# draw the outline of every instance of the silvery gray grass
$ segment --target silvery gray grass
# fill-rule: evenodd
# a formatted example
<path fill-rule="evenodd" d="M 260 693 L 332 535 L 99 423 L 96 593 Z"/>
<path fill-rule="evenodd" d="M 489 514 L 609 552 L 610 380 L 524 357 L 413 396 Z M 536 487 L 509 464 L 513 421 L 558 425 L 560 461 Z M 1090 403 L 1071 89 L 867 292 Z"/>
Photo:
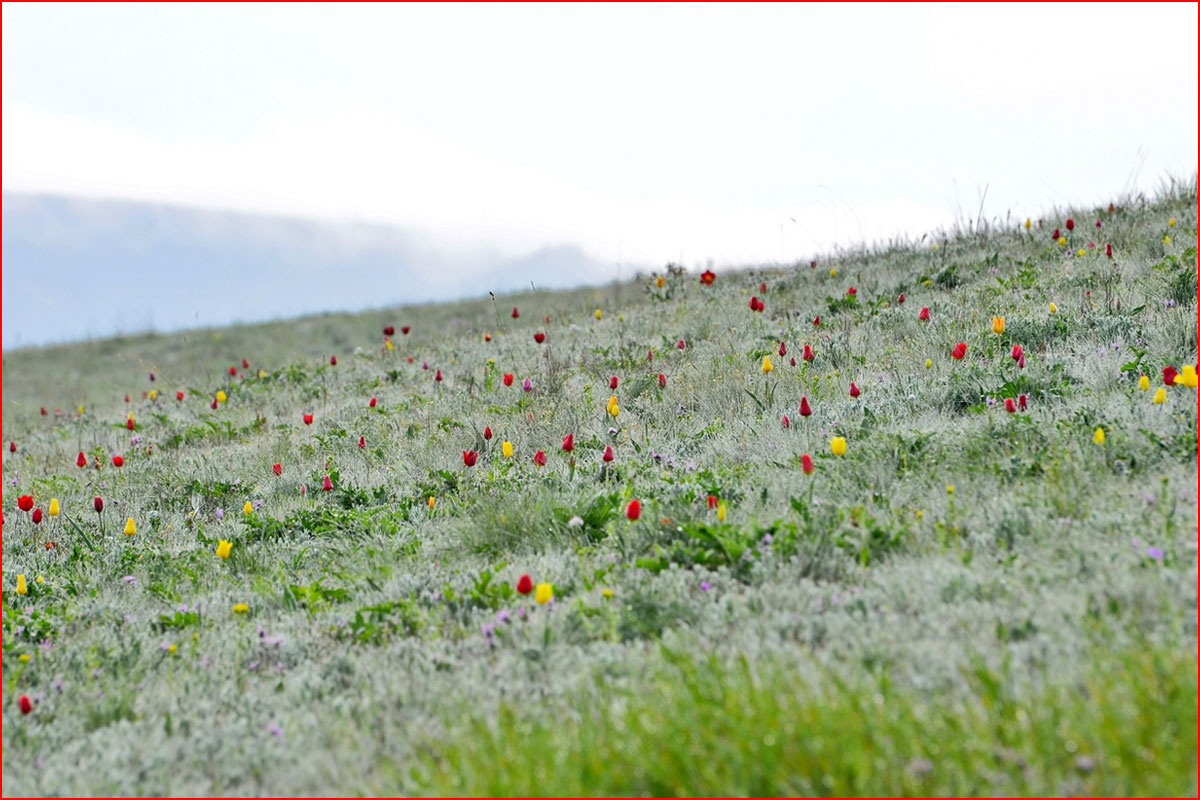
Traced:
<path fill-rule="evenodd" d="M 110 340 L 6 353 L 4 368 L 4 794 L 1195 794 L 1196 786 L 1197 388 L 1185 373 L 1154 403 L 1164 367 L 1196 365 L 1196 179 L 1139 197 L 839 253 L 802 264 L 716 272 L 711 286 L 678 267 L 610 286 Z M 520 575 L 553 587 L 550 603 L 516 591 Z M 17 498 L 60 509 L 36 526 Z"/>

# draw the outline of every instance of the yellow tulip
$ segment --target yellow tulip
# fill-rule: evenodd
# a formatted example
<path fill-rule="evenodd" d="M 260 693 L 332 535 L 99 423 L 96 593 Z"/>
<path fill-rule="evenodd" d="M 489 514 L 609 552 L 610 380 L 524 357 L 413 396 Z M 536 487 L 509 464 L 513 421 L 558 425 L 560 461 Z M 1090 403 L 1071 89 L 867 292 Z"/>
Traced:
<path fill-rule="evenodd" d="M 429 496 L 427 500 L 427 505 L 430 510 L 434 509 L 436 502 L 436 498 L 433 496 Z"/>
<path fill-rule="evenodd" d="M 245 503 L 243 509 L 243 513 L 247 515 L 252 514 L 254 510 L 252 502 L 248 500 Z"/>
<path fill-rule="evenodd" d="M 265 369 L 260 369 L 257 374 L 258 378 L 261 379 L 267 377 L 268 373 Z"/>
<path fill-rule="evenodd" d="M 664 287 L 665 281 L 664 276 L 658 276 L 656 279 L 656 286 L 660 288 Z"/>
<path fill-rule="evenodd" d="M 725 521 L 727 514 L 727 509 L 726 504 L 722 502 L 718 505 L 717 512 L 717 517 L 719 521 Z"/>
<path fill-rule="evenodd" d="M 604 588 L 601 593 L 604 598 L 611 599 L 614 595 L 614 591 L 610 588 Z"/>
<path fill-rule="evenodd" d="M 1188 364 L 1183 366 L 1180 374 L 1176 378 L 1174 382 L 1190 388 L 1196 388 L 1200 383 L 1200 379 L 1198 379 L 1197 372 L 1193 365 Z"/>
<path fill-rule="evenodd" d="M 932 367 L 932 363 L 933 363 L 931 358 L 927 358 L 925 362 L 925 368 L 928 369 Z"/>
<path fill-rule="evenodd" d="M 53 517 L 58 516 L 60 512 L 60 507 L 59 502 L 56 498 L 52 498 L 49 505 L 48 510 L 49 515 Z"/>
<path fill-rule="evenodd" d="M 506 440 L 502 442 L 501 446 L 501 450 L 503 457 L 508 458 L 512 458 L 514 450 L 513 446 L 511 442 Z"/>
<path fill-rule="evenodd" d="M 847 443 L 845 437 L 833 437 L 830 442 L 830 448 L 832 453 L 837 456 L 841 456 L 844 455 L 847 449 Z"/>
<path fill-rule="evenodd" d="M 1058 308 L 1055 302 L 1049 302 L 1049 309 L 1050 313 L 1054 314 L 1058 312 Z"/>
<path fill-rule="evenodd" d="M 77 412 L 80 416 L 81 415 L 85 412 L 85 407 L 84 405 L 80 405 L 78 406 L 77 407 Z"/>
<path fill-rule="evenodd" d="M 227 395 L 223 390 L 219 390 L 216 394 L 216 400 L 220 403 L 225 403 L 227 400 Z"/>
<path fill-rule="evenodd" d="M 1027 230 L 1031 228 L 1031 218 L 1027 217 L 1025 221 L 1024 226 Z"/>
<path fill-rule="evenodd" d="M 601 309 L 597 308 L 594 313 L 595 320 L 601 320 L 603 316 L 603 313 Z"/>
<path fill-rule="evenodd" d="M 230 540 L 220 540 L 216 549 L 216 554 L 223 559 L 227 559 L 230 555 L 233 543 Z"/>
<path fill-rule="evenodd" d="M 835 268 L 831 268 L 829 272 L 831 278 L 832 277 L 837 277 L 837 269 Z"/>
<path fill-rule="evenodd" d="M 764 356 L 761 367 L 762 372 L 765 374 L 769 373 L 773 370 L 773 366 L 769 356 Z"/>
<path fill-rule="evenodd" d="M 1005 317 L 1001 316 L 992 317 L 992 329 L 994 333 L 998 335 L 1003 334 L 1005 327 Z"/>
<path fill-rule="evenodd" d="M 1103 427 L 1098 427 L 1095 431 L 1093 437 L 1093 442 L 1098 445 L 1104 445 L 1106 437 Z"/>
<path fill-rule="evenodd" d="M 956 489 L 955 485 L 951 484 L 947 484 L 945 488 L 948 494 L 954 494 Z"/>
<path fill-rule="evenodd" d="M 148 397 L 151 401 L 156 400 L 159 392 L 155 389 L 151 389 L 148 393 Z"/>
<path fill-rule="evenodd" d="M 1144 391 L 1149 390 L 1150 386 L 1150 381 L 1147 375 L 1140 375 L 1138 382 L 1138 386 L 1139 390 Z"/>
<path fill-rule="evenodd" d="M 43 584 L 44 583 L 44 579 L 42 575 L 39 575 L 35 578 L 35 582 L 39 584 Z"/>
<path fill-rule="evenodd" d="M 1058 240 L 1058 244 L 1061 246 L 1065 246 L 1067 244 L 1067 240 L 1065 236 L 1061 236 Z"/>
<path fill-rule="evenodd" d="M 1168 235 L 1164 235 L 1163 238 L 1163 244 L 1166 245 L 1170 245 L 1172 241 L 1170 236 Z"/>
<path fill-rule="evenodd" d="M 549 583 L 539 583 L 536 588 L 535 599 L 538 604 L 547 604 L 553 597 L 553 586 Z"/>
<path fill-rule="evenodd" d="M 1168 226 L 1171 227 L 1175 227 L 1176 225 L 1176 219 L 1172 216 L 1168 221 Z"/>
<path fill-rule="evenodd" d="M 1167 393 L 1165 387 L 1159 387 L 1156 391 L 1153 397 L 1153 404 L 1163 404 L 1167 398 Z"/>
<path fill-rule="evenodd" d="M 1079 248 L 1076 254 L 1079 258 L 1080 257 L 1086 256 L 1087 252 L 1085 248 Z"/>
<path fill-rule="evenodd" d="M 127 535 L 131 536 L 137 533 L 136 525 L 133 517 L 128 517 L 123 532 Z"/>
<path fill-rule="evenodd" d="M 24 595 L 28 593 L 28 589 L 25 576 L 24 574 L 18 574 L 17 579 L 16 593 L 20 595 Z"/>
<path fill-rule="evenodd" d="M 242 602 L 233 605 L 232 610 L 236 613 L 247 613 L 249 610 L 249 604 Z"/>

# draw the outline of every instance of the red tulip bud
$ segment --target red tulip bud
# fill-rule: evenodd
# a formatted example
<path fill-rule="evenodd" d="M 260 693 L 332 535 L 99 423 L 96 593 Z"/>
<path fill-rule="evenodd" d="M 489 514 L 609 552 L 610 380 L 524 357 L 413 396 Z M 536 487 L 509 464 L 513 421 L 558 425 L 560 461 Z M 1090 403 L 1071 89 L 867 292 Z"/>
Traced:
<path fill-rule="evenodd" d="M 803 417 L 807 417 L 812 414 L 812 410 L 806 396 L 803 396 L 800 403 L 799 412 Z"/>
<path fill-rule="evenodd" d="M 87 459 L 84 453 L 82 451 L 77 455 L 76 463 L 79 468 L 85 468 L 87 465 Z"/>
<path fill-rule="evenodd" d="M 10 442 L 10 446 L 9 447 L 10 453 L 15 453 L 17 450 L 17 446 L 15 442 Z"/>
<path fill-rule="evenodd" d="M 667 378 L 664 373 L 658 373 L 657 379 L 658 387 L 661 389 L 665 388 L 667 384 Z"/>
<path fill-rule="evenodd" d="M 686 348 L 686 344 L 683 339 L 679 339 L 676 344 L 677 349 L 681 350 Z"/>
<path fill-rule="evenodd" d="M 574 441 L 573 434 L 570 433 L 562 438 L 561 449 L 565 452 L 572 452 L 574 448 Z"/>
<path fill-rule="evenodd" d="M 906 299 L 905 295 L 902 291 L 898 297 L 897 302 L 898 304 L 902 304 L 904 303 Z"/>
<path fill-rule="evenodd" d="M 1021 411 L 1027 411 L 1027 394 L 1020 394 L 1018 397 L 1018 406 Z"/>
<path fill-rule="evenodd" d="M 236 376 L 237 372 L 237 368 L 235 365 L 231 365 L 228 369 L 228 374 L 231 376 Z"/>
<path fill-rule="evenodd" d="M 812 322 L 813 326 L 819 326 L 820 324 L 820 316 L 818 315 L 813 318 Z"/>
<path fill-rule="evenodd" d="M 467 467 L 472 467 L 476 464 L 478 456 L 477 451 L 471 450 L 463 450 L 462 454 L 464 465 Z"/>
<path fill-rule="evenodd" d="M 280 476 L 282 473 L 282 464 L 277 462 L 272 465 L 272 471 L 276 476 Z"/>
<path fill-rule="evenodd" d="M 954 359 L 959 360 L 964 358 L 967 350 L 967 346 L 964 342 L 959 342 L 954 347 L 951 354 Z"/>
<path fill-rule="evenodd" d="M 365 436 L 360 436 L 360 437 L 357 443 L 358 448 L 363 449 L 366 447 Z"/>
<path fill-rule="evenodd" d="M 652 362 L 654 357 L 654 353 L 653 349 L 649 349 L 648 351 L 647 358 L 647 362 Z"/>
<path fill-rule="evenodd" d="M 707 495 L 707 505 L 708 509 L 712 510 L 717 508 L 719 503 L 718 497 L 714 495 Z"/>
<path fill-rule="evenodd" d="M 40 414 L 43 416 L 47 416 L 47 411 L 46 409 L 43 405 L 40 409 Z"/>
<path fill-rule="evenodd" d="M 492 430 L 489 425 L 485 427 L 483 434 L 485 440 L 489 440 L 492 438 L 493 434 Z"/>
<path fill-rule="evenodd" d="M 338 362 L 336 355 L 331 356 L 331 357 L 329 362 L 331 366 L 335 366 L 339 363 Z"/>
<path fill-rule="evenodd" d="M 104 502 L 103 498 L 99 496 L 95 496 L 93 501 L 93 505 L 95 512 L 99 514 L 103 512 L 104 506 Z"/>
<path fill-rule="evenodd" d="M 815 260 L 811 260 L 810 263 L 810 269 L 814 269 L 817 265 L 817 261 Z"/>
<path fill-rule="evenodd" d="M 619 381 L 617 376 L 611 376 L 609 383 L 609 388 L 612 390 L 617 390 Z"/>
<path fill-rule="evenodd" d="M 790 366 L 796 366 L 796 359 L 792 356 L 789 360 Z"/>
<path fill-rule="evenodd" d="M 1100 219 L 1095 220 L 1095 227 L 1098 229 L 1102 228 L 1102 223 Z"/>
<path fill-rule="evenodd" d="M 304 413 L 302 416 L 303 423 L 306 425 L 311 425 L 314 419 L 314 415 L 311 413 Z"/>
<path fill-rule="evenodd" d="M 804 347 L 802 356 L 804 360 L 810 362 L 815 359 L 815 355 L 810 345 L 805 344 Z"/>
<path fill-rule="evenodd" d="M 1020 361 L 1024 354 L 1023 346 L 1019 344 L 1014 344 L 1011 350 L 1011 357 L 1013 360 Z"/>
<path fill-rule="evenodd" d="M 1075 222 L 1074 222 L 1073 218 L 1068 218 L 1066 221 L 1066 227 L 1068 231 L 1073 231 L 1075 226 Z"/>
<path fill-rule="evenodd" d="M 322 491 L 330 491 L 334 488 L 330 477 L 327 473 L 323 478 L 322 487 Z"/>
<path fill-rule="evenodd" d="M 512 310 L 511 316 L 514 320 L 515 319 L 519 318 L 520 315 L 518 310 L 516 306 Z"/>
<path fill-rule="evenodd" d="M 210 408 L 214 410 L 218 409 L 218 400 L 214 397 L 210 404 Z"/>
<path fill-rule="evenodd" d="M 1026 365 L 1025 355 L 1023 353 L 1020 357 L 1017 362 L 1019 368 L 1024 369 Z"/>
<path fill-rule="evenodd" d="M 127 403 L 131 402 L 131 400 L 130 396 L 127 392 L 124 397 L 124 402 Z"/>
<path fill-rule="evenodd" d="M 135 429 L 135 422 L 133 418 L 129 417 L 126 421 L 126 428 L 131 431 Z"/>
<path fill-rule="evenodd" d="M 394 335 L 395 331 L 395 327 L 390 325 L 383 328 L 383 335 L 390 337 Z"/>
<path fill-rule="evenodd" d="M 924 321 L 928 321 L 930 318 L 930 312 L 928 307 L 922 307 L 918 315 L 919 320 Z"/>
<path fill-rule="evenodd" d="M 854 296 L 858 293 L 856 287 L 852 286 L 847 289 L 846 294 L 850 296 Z"/>
<path fill-rule="evenodd" d="M 533 592 L 534 586 L 531 576 L 527 574 L 522 574 L 517 581 L 516 588 L 517 592 L 522 595 L 527 595 Z"/>
<path fill-rule="evenodd" d="M 401 333 L 404 335 L 408 335 L 411 329 L 411 327 L 406 325 L 401 327 Z"/>
<path fill-rule="evenodd" d="M 18 699 L 18 705 L 22 714 L 29 714 L 33 709 L 33 705 L 28 695 L 21 694 Z"/>
<path fill-rule="evenodd" d="M 762 282 L 760 283 L 759 292 L 765 294 L 767 291 L 767 286 L 766 282 Z"/>
<path fill-rule="evenodd" d="M 540 344 L 544 342 L 546 337 L 545 333 L 539 331 L 534 334 L 534 339 L 536 343 Z"/>
<path fill-rule="evenodd" d="M 185 393 L 181 390 L 176 392 L 176 400 L 182 402 L 185 397 Z"/>
<path fill-rule="evenodd" d="M 641 504 L 639 500 L 635 498 L 628 503 L 626 510 L 626 515 L 629 520 L 635 521 L 640 517 L 641 511 Z"/>
<path fill-rule="evenodd" d="M 377 406 L 377 398 L 373 396 L 369 399 L 368 406 L 369 408 L 373 408 Z"/>
<path fill-rule="evenodd" d="M 810 475 L 815 471 L 815 468 L 812 457 L 806 453 L 801 455 L 801 462 L 802 470 L 805 474 Z"/>
<path fill-rule="evenodd" d="M 1051 236 L 1052 240 L 1057 241 L 1060 237 L 1060 230 L 1057 228 L 1055 228 Z"/>
<path fill-rule="evenodd" d="M 507 387 L 512 385 L 514 378 L 513 373 L 504 373 L 502 380 L 503 384 Z"/>
<path fill-rule="evenodd" d="M 788 351 L 787 350 L 786 343 L 781 341 L 777 352 L 779 356 L 786 356 Z"/>
<path fill-rule="evenodd" d="M 34 509 L 31 516 L 31 519 L 34 524 L 40 524 L 42 520 L 43 516 L 43 512 L 40 507 Z"/>
<path fill-rule="evenodd" d="M 604 451 L 602 456 L 602 460 L 606 462 L 610 462 L 614 460 L 615 456 L 613 449 L 611 445 L 607 445 Z"/>
<path fill-rule="evenodd" d="M 533 457 L 533 460 L 536 465 L 540 467 L 546 465 L 547 460 L 545 452 L 542 450 L 537 450 Z"/>
<path fill-rule="evenodd" d="M 1016 404 L 1013 398 L 1009 397 L 1010 398 L 1005 398 L 1005 408 L 1006 412 L 1011 413 L 1015 413 L 1016 409 Z"/>
<path fill-rule="evenodd" d="M 112 462 L 114 466 L 118 468 L 123 467 L 124 461 L 123 457 L 120 455 L 114 455 L 112 458 Z"/>
<path fill-rule="evenodd" d="M 1113 248 L 1111 243 L 1106 243 L 1105 248 L 1105 253 L 1107 257 L 1112 258 L 1113 254 Z"/>
<path fill-rule="evenodd" d="M 443 375 L 440 369 L 437 369 L 435 373 L 435 382 L 443 382 Z"/>
<path fill-rule="evenodd" d="M 790 428 L 790 420 L 788 415 L 784 414 L 781 421 L 783 428 L 787 429 Z"/>

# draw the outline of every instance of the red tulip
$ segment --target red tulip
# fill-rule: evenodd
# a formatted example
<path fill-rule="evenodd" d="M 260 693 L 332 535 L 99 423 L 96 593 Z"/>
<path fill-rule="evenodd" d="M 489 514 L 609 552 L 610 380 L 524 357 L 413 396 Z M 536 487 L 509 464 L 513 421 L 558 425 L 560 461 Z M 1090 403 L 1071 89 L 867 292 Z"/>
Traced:
<path fill-rule="evenodd" d="M 813 459 L 809 454 L 806 453 L 801 455 L 801 461 L 802 471 L 807 475 L 811 475 L 815 470 Z"/>
<path fill-rule="evenodd" d="M 1019 368 L 1024 369 L 1026 365 L 1025 355 L 1023 353 L 1020 357 L 1017 362 Z"/>
<path fill-rule="evenodd" d="M 185 397 L 185 393 L 181 390 L 176 392 L 176 400 L 182 402 Z"/>
<path fill-rule="evenodd" d="M 959 342 L 954 347 L 951 354 L 954 359 L 959 360 L 964 358 L 967 350 L 967 346 L 964 342 Z"/>
<path fill-rule="evenodd" d="M 792 356 L 789 360 L 790 365 L 794 367 L 795 365 L 796 367 L 796 359 Z"/>
<path fill-rule="evenodd" d="M 707 495 L 707 506 L 709 510 L 717 509 L 719 502 L 718 497 L 714 495 Z"/>
<path fill-rule="evenodd" d="M 710 270 L 707 270 L 700 275 L 700 282 L 704 285 L 712 285 L 716 277 L 715 273 Z"/>
<path fill-rule="evenodd" d="M 483 433 L 485 440 L 489 440 L 492 438 L 493 434 L 492 430 L 489 426 L 485 426 Z"/>
<path fill-rule="evenodd" d="M 812 414 L 812 410 L 806 396 L 803 396 L 800 403 L 799 412 L 803 417 L 807 417 Z"/>
<path fill-rule="evenodd" d="M 237 372 L 237 367 L 233 365 L 228 368 L 228 374 L 231 376 L 236 376 Z"/>
<path fill-rule="evenodd" d="M 306 425 L 311 425 L 314 419 L 314 415 L 310 413 L 304 413 L 302 416 L 303 423 Z"/>
<path fill-rule="evenodd" d="M 641 511 L 641 504 L 639 500 L 635 498 L 628 503 L 626 510 L 626 515 L 629 520 L 635 521 L 640 517 Z"/>
<path fill-rule="evenodd" d="M 677 349 L 681 350 L 685 349 L 686 345 L 685 341 L 683 339 L 679 339 L 676 344 Z"/>
<path fill-rule="evenodd" d="M 563 437 L 561 444 L 561 449 L 565 452 L 572 452 L 574 448 L 574 442 L 573 433 L 570 433 Z"/>
<path fill-rule="evenodd" d="M 329 362 L 331 366 L 336 366 L 338 362 L 336 355 L 332 355 Z"/>
<path fill-rule="evenodd" d="M 786 429 L 790 428 L 790 420 L 788 415 L 784 414 L 781 421 L 782 427 Z"/>
<path fill-rule="evenodd" d="M 401 333 L 404 335 L 408 335 L 411 329 L 411 327 L 406 325 L 401 327 Z"/>
<path fill-rule="evenodd" d="M 810 362 L 815 359 L 815 355 L 810 345 L 806 344 L 804 347 L 802 356 L 804 360 Z"/>
<path fill-rule="evenodd" d="M 149 379 L 152 383 L 156 381 L 156 376 L 154 372 L 150 372 L 148 375 Z"/>
<path fill-rule="evenodd" d="M 781 341 L 778 350 L 778 355 L 782 357 L 787 355 L 787 350 L 786 343 Z"/>
<path fill-rule="evenodd" d="M 22 714 L 29 714 L 33 710 L 33 706 L 32 702 L 28 696 L 24 694 L 21 694 L 18 699 L 18 705 Z"/>
<path fill-rule="evenodd" d="M 533 457 L 533 461 L 538 467 L 545 466 L 547 461 L 545 453 L 543 450 L 537 450 Z"/>
<path fill-rule="evenodd" d="M 383 335 L 390 337 L 395 334 L 395 327 L 390 325 L 383 328 Z"/>
<path fill-rule="evenodd" d="M 1066 227 L 1068 231 L 1073 231 L 1075 226 L 1075 222 L 1074 222 L 1073 218 L 1068 218 L 1066 221 Z"/>
<path fill-rule="evenodd" d="M 1018 406 L 1021 411 L 1027 411 L 1027 394 L 1020 394 L 1018 397 Z"/>
<path fill-rule="evenodd" d="M 1060 237 L 1060 230 L 1057 228 L 1055 228 L 1051 236 L 1052 240 L 1057 241 Z"/>
<path fill-rule="evenodd" d="M 810 269 L 814 269 L 817 265 L 817 261 L 816 260 L 812 260 L 811 262 L 810 260 Z"/>
<path fill-rule="evenodd" d="M 103 512 L 104 506 L 104 502 L 103 498 L 99 496 L 95 496 L 93 501 L 93 505 L 95 512 L 99 514 Z"/>
<path fill-rule="evenodd" d="M 10 442 L 10 446 L 9 447 L 10 453 L 15 453 L 17 450 L 17 446 L 15 442 Z"/>
<path fill-rule="evenodd" d="M 1013 398 L 1009 397 L 1010 398 L 1005 398 L 1005 403 L 1004 403 L 1006 412 L 1011 413 L 1015 413 L 1016 409 L 1016 404 Z"/>
<path fill-rule="evenodd" d="M 113 466 L 118 468 L 123 467 L 124 461 L 123 457 L 120 455 L 113 455 L 112 460 Z"/>
<path fill-rule="evenodd" d="M 472 467 L 476 464 L 478 456 L 477 451 L 471 450 L 464 450 L 462 453 L 463 462 L 466 467 Z"/>
<path fill-rule="evenodd" d="M 853 380 L 850 384 L 849 394 L 852 398 L 856 398 L 860 396 L 861 392 L 859 388 Z"/>
<path fill-rule="evenodd" d="M 32 495 L 21 495 L 18 499 L 18 508 L 22 511 L 29 512 L 33 507 L 34 503 Z"/>
<path fill-rule="evenodd" d="M 47 412 L 46 408 L 43 406 L 40 408 L 40 412 L 42 416 L 47 416 Z"/>
<path fill-rule="evenodd" d="M 930 312 L 928 307 L 922 307 L 918 315 L 919 320 L 924 321 L 928 321 L 930 318 Z"/>
<path fill-rule="evenodd" d="M 614 460 L 615 456 L 613 449 L 611 445 L 607 445 L 604 451 L 602 456 L 602 460 L 606 462 L 610 462 Z"/>
<path fill-rule="evenodd" d="M 1112 258 L 1113 252 L 1113 248 L 1111 243 L 1106 243 L 1105 248 L 1105 253 L 1107 257 Z"/>
<path fill-rule="evenodd" d="M 897 301 L 898 304 L 902 304 L 904 303 L 906 298 L 904 293 L 903 292 L 899 294 Z"/>
<path fill-rule="evenodd" d="M 519 318 L 520 315 L 518 310 L 517 307 L 513 307 L 511 315 L 512 318 L 515 319 Z"/>
<path fill-rule="evenodd" d="M 127 403 L 131 402 L 131 400 L 130 396 L 127 392 L 124 397 L 124 402 Z"/>
<path fill-rule="evenodd" d="M 619 381 L 617 376 L 611 376 L 609 383 L 609 388 L 612 390 L 617 390 Z"/>
<path fill-rule="evenodd" d="M 1024 352 L 1023 347 L 1019 344 L 1014 344 L 1011 350 L 1010 354 L 1012 359 L 1019 361 L 1023 356 Z"/>
<path fill-rule="evenodd" d="M 366 445 L 365 436 L 360 436 L 359 441 L 358 439 L 357 446 L 361 449 L 365 449 Z"/>
<path fill-rule="evenodd" d="M 544 342 L 546 337 L 545 333 L 539 331 L 534 334 L 534 339 L 536 343 L 540 344 Z"/>
<path fill-rule="evenodd" d="M 377 398 L 373 396 L 369 399 L 368 406 L 369 408 L 373 408 L 377 406 Z"/>
<path fill-rule="evenodd" d="M 748 302 L 748 306 L 751 311 L 759 311 L 759 304 L 760 302 L 757 296 L 752 296 Z"/>
<path fill-rule="evenodd" d="M 1168 366 L 1162 369 L 1163 384 L 1168 385 L 1174 385 L 1176 376 L 1179 374 L 1177 370 L 1174 366 Z"/>
<path fill-rule="evenodd" d="M 277 462 L 272 465 L 272 471 L 276 476 L 280 476 L 282 473 L 282 465 Z"/>
<path fill-rule="evenodd" d="M 1095 220 L 1095 227 L 1098 229 L 1102 228 L 1102 223 L 1100 219 Z"/>
<path fill-rule="evenodd" d="M 815 327 L 820 325 L 820 316 L 818 315 L 813 318 L 812 324 Z"/>
<path fill-rule="evenodd" d="M 649 349 L 647 355 L 647 362 L 652 362 L 654 357 L 654 353 L 653 349 Z"/>
<path fill-rule="evenodd" d="M 503 384 L 507 387 L 512 385 L 514 378 L 513 373 L 504 373 L 502 380 Z"/>
<path fill-rule="evenodd" d="M 76 463 L 79 468 L 85 468 L 87 465 L 87 459 L 84 453 L 82 451 L 77 455 Z"/>
<path fill-rule="evenodd" d="M 323 479 L 322 486 L 322 491 L 331 491 L 333 487 L 330 476 L 326 474 Z"/>
<path fill-rule="evenodd" d="M 34 509 L 31 516 L 31 519 L 34 524 L 40 524 L 43 518 L 43 513 L 41 507 Z"/>
<path fill-rule="evenodd" d="M 858 293 L 856 287 L 852 286 L 847 289 L 846 294 L 850 296 L 854 296 Z"/>
<path fill-rule="evenodd" d="M 667 382 L 667 378 L 664 373 L 659 373 L 657 377 L 657 382 L 660 389 L 666 388 Z"/>
<path fill-rule="evenodd" d="M 531 576 L 527 574 L 522 574 L 517 581 L 516 588 L 517 592 L 522 595 L 527 595 L 533 592 L 534 586 Z"/>
<path fill-rule="evenodd" d="M 129 417 L 126 421 L 126 428 L 131 431 L 135 429 L 135 422 L 133 418 Z"/>
<path fill-rule="evenodd" d="M 441 370 L 437 369 L 435 373 L 435 382 L 443 382 L 443 376 Z"/>

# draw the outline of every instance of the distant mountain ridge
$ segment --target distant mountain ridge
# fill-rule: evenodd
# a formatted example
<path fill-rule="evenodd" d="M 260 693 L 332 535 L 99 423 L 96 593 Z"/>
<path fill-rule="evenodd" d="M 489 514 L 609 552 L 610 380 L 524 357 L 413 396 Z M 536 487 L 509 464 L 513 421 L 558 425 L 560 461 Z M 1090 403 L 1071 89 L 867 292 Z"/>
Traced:
<path fill-rule="evenodd" d="M 279 318 L 322 311 L 348 311 L 469 296 L 539 286 L 562 288 L 605 281 L 613 277 L 614 267 L 595 260 L 573 244 L 549 244 L 517 258 L 507 258 L 485 248 L 456 251 L 416 228 L 358 223 L 341 223 L 116 200 L 98 200 L 52 195 L 4 193 L 3 198 L 3 343 L 4 349 L 149 330 L 164 331 Z"/>

